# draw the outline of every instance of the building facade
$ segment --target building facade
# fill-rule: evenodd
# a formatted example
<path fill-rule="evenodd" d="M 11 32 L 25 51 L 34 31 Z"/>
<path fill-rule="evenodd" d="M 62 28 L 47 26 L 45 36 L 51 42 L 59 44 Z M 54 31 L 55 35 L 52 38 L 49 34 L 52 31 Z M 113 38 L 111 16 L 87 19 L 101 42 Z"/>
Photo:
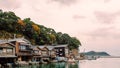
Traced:
<path fill-rule="evenodd" d="M 17 56 L 15 56 L 15 46 L 13 44 L 6 42 L 2 43 L 0 43 L 0 64 L 9 63 L 14 63 L 16 60 Z"/>
<path fill-rule="evenodd" d="M 31 46 L 33 46 L 27 41 L 25 40 L 27 39 L 22 38 L 20 39 L 10 40 L 8 41 L 15 45 L 15 50 L 16 48 L 15 53 L 17 57 L 17 61 L 31 61 L 33 55 L 32 54 L 32 50 Z"/>
<path fill-rule="evenodd" d="M 35 62 L 41 62 L 41 55 L 42 57 L 41 52 L 41 48 L 40 50 L 39 46 L 32 46 L 32 56 L 33 54 L 32 61 Z"/>

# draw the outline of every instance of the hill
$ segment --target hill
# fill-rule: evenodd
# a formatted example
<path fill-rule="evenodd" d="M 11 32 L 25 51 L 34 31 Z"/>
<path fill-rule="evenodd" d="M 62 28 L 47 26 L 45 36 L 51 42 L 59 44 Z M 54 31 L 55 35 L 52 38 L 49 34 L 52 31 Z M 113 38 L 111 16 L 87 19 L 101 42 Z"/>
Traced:
<path fill-rule="evenodd" d="M 109 54 L 105 52 L 101 52 L 89 51 L 90 52 L 85 52 L 84 55 L 91 56 L 111 56 Z"/>
<path fill-rule="evenodd" d="M 80 41 L 75 37 L 72 37 L 66 33 L 58 32 L 57 32 L 53 29 L 52 28 L 48 28 L 42 25 L 39 25 L 32 21 L 31 20 L 30 18 L 26 18 L 22 20 L 20 17 L 16 16 L 14 12 L 9 11 L 7 12 L 3 12 L 1 9 L 0 12 L 0 39 L 7 39 L 11 38 L 10 39 L 14 38 L 14 36 L 19 37 L 23 37 L 23 36 L 27 39 L 34 45 L 47 45 L 45 44 L 50 45 L 64 44 L 68 44 L 69 45 L 69 49 L 78 49 L 79 45 L 81 45 Z"/>

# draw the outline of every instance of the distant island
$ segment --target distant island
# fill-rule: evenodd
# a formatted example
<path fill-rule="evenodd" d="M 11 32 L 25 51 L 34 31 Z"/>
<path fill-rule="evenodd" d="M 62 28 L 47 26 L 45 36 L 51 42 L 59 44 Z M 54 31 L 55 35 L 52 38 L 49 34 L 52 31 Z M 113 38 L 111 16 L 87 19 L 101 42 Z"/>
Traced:
<path fill-rule="evenodd" d="M 87 56 L 109 56 L 111 55 L 106 52 L 100 52 L 90 51 L 88 52 L 84 52 L 83 54 Z"/>

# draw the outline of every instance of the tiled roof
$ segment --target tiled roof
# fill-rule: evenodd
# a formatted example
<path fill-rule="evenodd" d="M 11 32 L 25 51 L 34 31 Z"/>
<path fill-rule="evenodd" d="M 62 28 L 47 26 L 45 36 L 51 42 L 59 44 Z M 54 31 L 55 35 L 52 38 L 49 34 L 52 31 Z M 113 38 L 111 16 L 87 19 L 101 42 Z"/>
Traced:
<path fill-rule="evenodd" d="M 39 47 L 38 49 L 39 46 L 32 46 L 31 48 L 34 50 L 39 50 Z"/>
<path fill-rule="evenodd" d="M 0 47 L 8 47 L 9 48 L 10 47 L 10 49 L 12 45 L 12 47 L 14 46 L 14 45 L 10 43 L 2 43 L 4 44 L 0 44 Z M 8 45 L 11 45 L 11 46 L 10 46 Z"/>
<path fill-rule="evenodd" d="M 41 48 L 41 49 L 45 47 L 44 45 L 38 47 Z"/>
<path fill-rule="evenodd" d="M 69 45 L 58 45 L 54 46 L 50 45 L 42 45 L 38 47 L 42 49 L 45 47 L 49 49 L 47 50 L 51 50 L 55 48 L 56 47 L 67 47 Z"/>

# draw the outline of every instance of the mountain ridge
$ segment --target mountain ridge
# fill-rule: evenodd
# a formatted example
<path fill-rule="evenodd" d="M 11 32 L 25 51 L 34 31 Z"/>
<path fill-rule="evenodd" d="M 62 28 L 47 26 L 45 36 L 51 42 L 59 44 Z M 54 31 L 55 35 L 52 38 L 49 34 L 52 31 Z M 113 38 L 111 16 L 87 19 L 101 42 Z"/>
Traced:
<path fill-rule="evenodd" d="M 111 55 L 106 52 L 100 52 L 90 51 L 88 52 L 83 52 L 84 55 L 91 56 L 109 56 Z"/>

